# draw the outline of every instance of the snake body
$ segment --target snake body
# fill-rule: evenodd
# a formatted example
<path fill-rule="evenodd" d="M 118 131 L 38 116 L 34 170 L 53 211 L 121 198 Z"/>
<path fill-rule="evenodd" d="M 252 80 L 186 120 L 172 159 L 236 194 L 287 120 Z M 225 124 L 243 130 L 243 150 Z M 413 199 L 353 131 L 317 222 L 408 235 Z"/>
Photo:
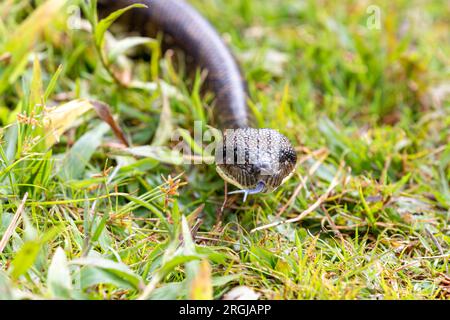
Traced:
<path fill-rule="evenodd" d="M 247 93 L 245 82 L 238 64 L 228 48 L 212 25 L 190 5 L 183 0 L 99 0 L 99 14 L 104 15 L 134 3 L 144 3 L 148 8 L 131 9 L 120 21 L 130 31 L 134 31 L 146 36 L 154 36 L 161 30 L 164 35 L 164 47 L 175 46 L 181 48 L 188 56 L 192 57 L 197 66 L 208 71 L 206 81 L 207 87 L 215 94 L 214 111 L 214 117 L 220 128 L 224 133 L 222 142 L 216 149 L 216 168 L 220 176 L 226 181 L 242 189 L 246 193 L 270 192 L 283 183 L 293 172 L 297 160 L 295 152 L 290 142 L 284 135 L 273 129 L 260 129 L 250 128 L 253 124 L 252 115 L 246 103 Z"/>

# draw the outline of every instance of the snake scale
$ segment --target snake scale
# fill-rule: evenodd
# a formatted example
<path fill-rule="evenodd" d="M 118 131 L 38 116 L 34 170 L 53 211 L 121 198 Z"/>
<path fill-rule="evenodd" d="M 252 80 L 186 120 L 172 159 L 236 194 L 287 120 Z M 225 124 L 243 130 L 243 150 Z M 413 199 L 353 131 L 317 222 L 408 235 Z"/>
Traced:
<path fill-rule="evenodd" d="M 244 193 L 244 202 L 248 194 L 253 194 L 273 191 L 292 175 L 297 159 L 296 153 L 289 140 L 276 130 L 251 128 L 254 124 L 252 115 L 246 103 L 248 95 L 245 82 L 238 64 L 230 51 L 212 25 L 197 11 L 189 4 L 183 0 L 99 0 L 98 5 L 99 13 L 104 16 L 114 11 L 135 3 L 144 3 L 149 8 L 140 8 L 129 11 L 119 21 L 129 31 L 137 32 L 141 35 L 155 37 L 158 31 L 164 33 L 163 48 L 172 47 L 178 47 L 193 59 L 196 66 L 207 71 L 206 86 L 215 95 L 214 108 L 214 117 L 220 128 L 224 133 L 222 142 L 216 149 L 216 169 L 220 176 L 226 181 L 236 186 L 240 189 L 232 193 Z"/>

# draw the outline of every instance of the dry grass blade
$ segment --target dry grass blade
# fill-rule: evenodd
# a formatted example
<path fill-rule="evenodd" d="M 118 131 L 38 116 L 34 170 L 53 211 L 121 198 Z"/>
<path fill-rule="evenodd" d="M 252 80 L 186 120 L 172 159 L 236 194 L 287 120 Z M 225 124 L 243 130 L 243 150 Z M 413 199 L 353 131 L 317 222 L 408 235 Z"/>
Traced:
<path fill-rule="evenodd" d="M 275 217 L 280 217 L 284 212 L 292 203 L 296 198 L 300 192 L 303 188 L 306 188 L 306 182 L 310 176 L 312 176 L 314 173 L 320 166 L 323 162 L 328 157 L 329 153 L 326 151 L 314 164 L 310 169 L 308 172 L 308 176 L 304 178 L 302 176 L 298 175 L 298 176 L 301 181 L 294 191 L 294 192 L 288 201 L 283 206 L 278 212 Z"/>
<path fill-rule="evenodd" d="M 280 217 L 285 211 L 293 202 L 297 197 L 301 190 L 306 187 L 306 182 L 307 178 L 308 177 L 304 178 L 300 175 L 298 175 L 300 182 L 294 191 L 292 195 L 289 199 L 282 207 L 278 212 L 276 215 L 276 217 Z"/>
<path fill-rule="evenodd" d="M 27 199 L 28 195 L 26 192 L 13 218 L 7 229 L 0 242 L 0 254 L 2 253 L 11 236 L 13 232 L 16 228 L 19 222 L 19 220 L 23 211 L 25 203 Z"/>
<path fill-rule="evenodd" d="M 9 38 L 10 40 L 6 43 L 5 50 L 12 52 L 18 48 L 25 47 L 32 45 L 34 41 L 46 25 L 54 19 L 54 15 L 58 13 L 61 8 L 66 4 L 67 0 L 49 0 L 43 4 L 36 9 L 15 31 L 13 35 Z"/>
<path fill-rule="evenodd" d="M 93 105 L 94 109 L 99 117 L 110 126 L 116 136 L 125 146 L 129 147 L 130 145 L 125 136 L 122 129 L 120 127 L 113 117 L 110 109 L 109 106 L 104 103 L 96 101 L 91 101 L 92 105 Z"/>
<path fill-rule="evenodd" d="M 197 274 L 193 280 L 190 287 L 189 298 L 193 300 L 213 300 L 213 292 L 211 274 L 211 266 L 207 260 L 202 260 Z"/>
<path fill-rule="evenodd" d="M 320 206 L 322 210 L 325 214 L 325 218 L 328 222 L 335 234 L 335 235 L 339 237 L 342 242 L 344 242 L 344 239 L 342 234 L 339 230 L 334 222 L 325 206 L 322 203 Z"/>
<path fill-rule="evenodd" d="M 41 34 L 45 27 L 52 22 L 67 2 L 67 0 L 48 0 L 42 4 L 22 23 L 12 32 L 6 41 L 0 47 L 0 53 L 12 56 L 10 63 L 0 76 L 0 93 L 3 93 L 5 89 L 15 81 L 20 73 L 17 69 L 30 52 L 29 48 L 32 47 Z"/>
<path fill-rule="evenodd" d="M 59 137 L 68 129 L 73 126 L 77 119 L 85 113 L 93 109 L 99 117 L 110 126 L 116 136 L 122 143 L 128 147 L 130 146 L 122 130 L 114 119 L 109 106 L 104 103 L 97 101 L 90 101 L 83 99 L 76 99 L 61 105 L 49 111 L 44 118 L 45 131 L 50 133 L 46 137 L 46 144 L 48 147 L 52 146 L 55 142 L 59 141 Z"/>
<path fill-rule="evenodd" d="M 61 105 L 55 108 L 48 111 L 45 115 L 43 120 L 44 124 L 45 132 L 47 132 L 46 141 L 46 145 L 49 147 L 55 143 L 59 141 L 59 137 L 68 129 L 72 126 L 75 121 L 83 114 L 92 108 L 91 104 L 88 101 L 80 99 L 76 99 Z"/>
<path fill-rule="evenodd" d="M 440 254 L 443 255 L 444 253 L 444 251 L 442 247 L 439 242 L 433 234 L 429 229 L 430 228 L 425 227 L 425 230 L 428 236 L 430 237 L 437 248 Z"/>
<path fill-rule="evenodd" d="M 334 189 L 338 184 L 341 177 L 340 174 L 342 170 L 343 164 L 342 162 L 338 170 L 338 171 L 331 182 L 325 193 L 320 196 L 315 203 L 298 215 L 297 217 L 289 219 L 283 221 L 279 221 L 268 224 L 252 229 L 251 234 L 257 231 L 266 229 L 274 227 L 281 225 L 295 222 L 299 221 L 312 212 L 318 208 L 329 196 Z"/>
<path fill-rule="evenodd" d="M 148 284 L 143 291 L 140 296 L 137 297 L 137 300 L 147 300 L 148 298 L 154 290 L 159 282 L 160 282 L 162 278 L 162 274 L 160 273 L 156 273 Z"/>

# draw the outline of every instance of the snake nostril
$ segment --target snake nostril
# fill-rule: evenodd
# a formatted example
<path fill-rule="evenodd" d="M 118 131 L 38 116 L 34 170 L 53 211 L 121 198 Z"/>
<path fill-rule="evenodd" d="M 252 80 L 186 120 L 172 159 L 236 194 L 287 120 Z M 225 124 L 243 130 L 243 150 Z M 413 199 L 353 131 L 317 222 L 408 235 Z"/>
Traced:
<path fill-rule="evenodd" d="M 262 169 L 266 170 L 270 168 L 270 164 L 268 163 L 264 163 L 266 162 L 262 163 L 259 165 L 260 169 Z"/>

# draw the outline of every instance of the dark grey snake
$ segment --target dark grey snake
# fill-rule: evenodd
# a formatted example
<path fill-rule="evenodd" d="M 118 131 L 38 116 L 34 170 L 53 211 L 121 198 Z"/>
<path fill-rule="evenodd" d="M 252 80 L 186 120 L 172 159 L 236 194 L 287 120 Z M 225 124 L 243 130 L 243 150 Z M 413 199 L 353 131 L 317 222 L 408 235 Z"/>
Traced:
<path fill-rule="evenodd" d="M 180 48 L 195 61 L 197 66 L 208 71 L 206 82 L 208 89 L 215 93 L 214 113 L 215 119 L 224 133 L 223 142 L 216 150 L 216 169 L 220 176 L 226 181 L 241 189 L 232 193 L 244 193 L 244 201 L 248 194 L 273 191 L 292 175 L 297 159 L 296 153 L 289 140 L 277 131 L 272 129 L 259 129 L 251 128 L 253 123 L 252 117 L 246 103 L 247 95 L 246 86 L 237 63 L 227 47 L 211 24 L 191 6 L 183 0 L 99 0 L 99 11 L 101 16 L 134 3 L 143 3 L 149 7 L 130 10 L 121 21 L 129 31 L 136 31 L 145 36 L 154 36 L 159 31 L 163 31 L 165 46 L 175 46 Z"/>

